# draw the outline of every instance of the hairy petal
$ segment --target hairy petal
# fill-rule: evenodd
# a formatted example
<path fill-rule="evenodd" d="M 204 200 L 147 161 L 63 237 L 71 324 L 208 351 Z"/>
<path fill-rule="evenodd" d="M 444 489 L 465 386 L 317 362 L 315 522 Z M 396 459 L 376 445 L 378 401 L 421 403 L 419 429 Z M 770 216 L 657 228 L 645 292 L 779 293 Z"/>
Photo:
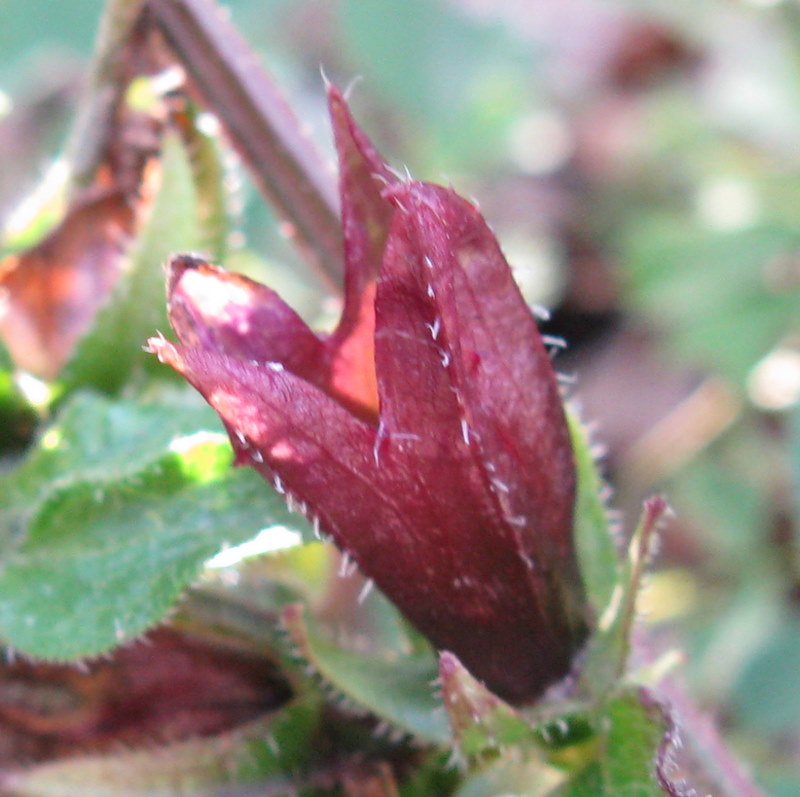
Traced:
<path fill-rule="evenodd" d="M 542 623 L 524 580 L 524 562 L 517 556 L 510 530 L 505 527 L 482 488 L 478 471 L 453 436 L 441 438 L 432 427 L 421 441 L 391 435 L 387 438 L 349 413 L 332 398 L 287 370 L 271 365 L 257 365 L 201 349 L 175 346 L 159 338 L 149 342 L 156 355 L 187 378 L 219 413 L 228 428 L 239 462 L 250 464 L 312 517 L 359 565 L 436 646 L 456 651 L 477 676 L 503 696 L 519 702 L 536 696 L 546 684 L 564 674 L 563 666 L 554 667 L 552 645 L 542 637 Z M 422 441 L 431 454 L 420 461 Z"/>
<path fill-rule="evenodd" d="M 240 464 L 250 464 L 307 512 L 439 649 L 451 651 L 496 694 L 515 703 L 530 701 L 567 674 L 585 634 L 585 602 L 571 539 L 575 479 L 573 458 L 556 380 L 533 318 L 520 295 L 492 233 L 474 208 L 449 190 L 419 183 L 400 184 L 352 119 L 342 97 L 332 87 L 329 98 L 339 159 L 346 263 L 346 299 L 341 323 L 329 339 L 321 342 L 272 291 L 187 257 L 173 260 L 170 288 L 170 318 L 184 346 L 151 340 L 153 350 L 188 379 L 220 414 L 228 429 Z"/>
<path fill-rule="evenodd" d="M 532 566 L 528 575 L 544 614 L 553 619 L 561 617 L 562 631 L 576 647 L 584 638 L 584 597 L 572 541 L 572 522 L 575 493 L 575 464 L 556 377 L 532 314 L 521 295 L 495 237 L 477 210 L 451 190 L 425 183 L 406 183 L 386 191 L 404 209 L 409 247 L 424 254 L 425 278 L 436 310 L 438 338 L 448 346 L 448 371 L 469 436 L 481 457 L 486 479 L 514 530 L 520 551 Z"/>
<path fill-rule="evenodd" d="M 307 502 L 313 514 L 326 518 L 328 532 L 336 532 L 336 542 L 343 543 L 338 531 L 339 523 L 361 525 L 369 508 L 381 500 L 375 478 L 373 458 L 374 428 L 358 419 L 327 394 L 276 363 L 254 364 L 208 350 L 173 345 L 162 339 L 150 339 L 149 346 L 159 359 L 176 369 L 202 394 L 225 422 L 240 460 L 254 467 L 272 483 L 278 476 L 278 490 L 288 490 L 294 497 Z"/>
<path fill-rule="evenodd" d="M 379 439 L 380 465 L 388 473 L 403 468 L 405 481 L 403 506 L 417 537 L 417 578 L 422 580 L 427 597 L 402 603 L 394 592 L 389 595 L 438 647 L 456 653 L 466 666 L 500 696 L 518 702 L 534 698 L 548 685 L 567 674 L 575 647 L 561 609 L 551 614 L 546 592 L 548 575 L 531 570 L 529 558 L 521 554 L 517 528 L 509 520 L 502 490 L 487 480 L 479 439 L 472 430 L 459 384 L 453 381 L 453 367 L 458 345 L 441 323 L 441 303 L 430 280 L 430 259 L 418 233 L 415 211 L 400 207 L 389 236 L 376 297 L 376 359 L 381 409 Z"/>

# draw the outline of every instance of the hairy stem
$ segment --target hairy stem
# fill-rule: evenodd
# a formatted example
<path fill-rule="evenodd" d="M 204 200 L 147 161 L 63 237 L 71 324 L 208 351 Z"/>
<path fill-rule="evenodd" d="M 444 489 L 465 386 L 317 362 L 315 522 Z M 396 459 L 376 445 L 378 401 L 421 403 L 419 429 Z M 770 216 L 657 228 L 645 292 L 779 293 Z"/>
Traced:
<path fill-rule="evenodd" d="M 215 113 L 264 194 L 292 225 L 294 235 L 306 250 L 310 251 L 329 287 L 339 287 L 342 273 L 342 249 L 337 197 L 333 177 L 271 80 L 258 63 L 256 55 L 234 28 L 218 6 L 209 0 L 149 0 L 149 6 L 168 43 L 192 80 L 193 87 L 205 105 Z"/>
<path fill-rule="evenodd" d="M 114 111 L 127 85 L 126 56 L 126 45 L 138 20 L 145 0 L 108 0 L 99 27 L 89 74 L 85 86 L 77 117 L 67 145 L 67 157 L 70 168 L 70 178 L 73 188 L 79 188 L 88 184 L 92 179 L 98 165 L 102 159 L 113 127 Z"/>
<path fill-rule="evenodd" d="M 666 699 L 671 710 L 676 716 L 684 739 L 685 751 L 678 757 L 684 759 L 693 784 L 701 779 L 703 789 L 712 789 L 716 797 L 765 797 L 764 793 L 754 782 L 749 773 L 725 745 L 712 718 L 702 713 L 691 699 L 675 680 L 670 678 L 660 685 L 659 692 Z"/>

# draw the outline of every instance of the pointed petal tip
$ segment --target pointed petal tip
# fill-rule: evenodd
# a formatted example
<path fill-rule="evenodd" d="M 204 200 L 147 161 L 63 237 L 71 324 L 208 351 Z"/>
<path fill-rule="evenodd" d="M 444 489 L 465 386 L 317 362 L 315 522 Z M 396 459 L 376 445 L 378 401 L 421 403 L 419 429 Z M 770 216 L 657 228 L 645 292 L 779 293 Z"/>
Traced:
<path fill-rule="evenodd" d="M 669 504 L 663 495 L 655 495 L 648 498 L 644 501 L 644 514 L 643 518 L 646 526 L 650 528 L 655 528 L 662 521 L 672 516 L 673 512 Z"/>
<path fill-rule="evenodd" d="M 364 176 L 359 174 L 364 169 L 371 173 L 371 177 L 385 184 L 394 183 L 397 178 L 371 140 L 357 123 L 349 107 L 348 100 L 353 88 L 361 78 L 356 78 L 342 91 L 332 82 L 326 86 L 328 106 L 335 143 L 339 158 L 340 178 L 340 191 L 344 205 L 353 186 L 344 187 L 354 179 Z M 380 201 L 380 196 L 376 195 L 373 200 Z"/>
<path fill-rule="evenodd" d="M 334 106 L 346 105 L 343 94 L 336 84 L 329 80 L 323 71 L 323 77 L 329 108 L 332 112 Z"/>
<path fill-rule="evenodd" d="M 444 650 L 439 652 L 439 674 L 443 683 L 455 676 L 458 670 L 460 663 L 456 656 L 448 651 Z"/>
<path fill-rule="evenodd" d="M 325 86 L 328 106 L 328 110 L 335 138 L 341 138 L 344 130 L 351 130 L 355 123 L 353 119 L 346 99 L 344 94 L 335 83 L 325 81 Z"/>
<path fill-rule="evenodd" d="M 168 260 L 165 268 L 167 275 L 167 294 L 169 298 L 174 292 L 175 288 L 185 272 L 192 270 L 198 270 L 204 267 L 211 267 L 211 265 L 201 256 L 190 253 L 179 253 L 171 256 Z"/>
<path fill-rule="evenodd" d="M 343 90 L 341 89 L 329 79 L 323 69 L 322 76 L 330 109 L 332 113 L 335 107 L 337 109 L 341 108 L 349 114 L 349 108 L 348 104 L 355 88 L 361 83 L 363 79 L 361 75 L 357 75 L 350 80 Z"/>

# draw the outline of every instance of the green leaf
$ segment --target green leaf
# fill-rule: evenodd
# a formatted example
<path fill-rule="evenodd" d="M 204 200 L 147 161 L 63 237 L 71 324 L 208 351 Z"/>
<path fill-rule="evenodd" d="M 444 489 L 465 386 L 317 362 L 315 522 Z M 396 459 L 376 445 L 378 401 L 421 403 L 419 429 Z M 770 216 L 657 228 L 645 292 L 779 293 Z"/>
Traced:
<path fill-rule="evenodd" d="M 553 797 L 662 797 L 665 793 L 656 777 L 656 767 L 662 754 L 660 750 L 667 728 L 662 711 L 644 689 L 615 696 L 603 708 L 598 725 L 601 730 L 596 760 L 555 793 Z"/>
<path fill-rule="evenodd" d="M 284 609 L 283 622 L 297 654 L 310 664 L 328 686 L 361 711 L 366 711 L 423 741 L 445 744 L 451 737 L 443 708 L 434 695 L 434 684 L 437 674 L 435 661 L 430 652 L 401 655 L 377 655 L 373 652 L 368 655 L 342 647 L 326 637 L 306 613 L 302 604 L 293 604 Z"/>
<path fill-rule="evenodd" d="M 269 490 L 254 472 L 229 469 L 229 448 L 225 444 L 205 443 L 185 454 L 169 454 L 148 471 L 109 483 L 76 482 L 51 495 L 34 517 L 28 538 L 7 559 L 0 578 L 0 634 L 6 642 L 27 655 L 50 660 L 64 660 L 96 655 L 139 634 L 161 620 L 185 587 L 198 577 L 205 562 L 224 545 L 244 542 L 265 526 L 276 524 L 290 525 L 295 521 L 276 494 Z M 196 457 L 217 471 L 211 481 L 199 480 Z"/>
<path fill-rule="evenodd" d="M 568 418 L 577 472 L 577 491 L 575 509 L 575 539 L 580 567 L 590 605 L 597 614 L 608 605 L 620 574 L 619 558 L 612 537 L 604 494 L 606 487 L 599 473 L 586 428 L 571 411 Z"/>
<path fill-rule="evenodd" d="M 164 139 L 162 147 L 162 183 L 149 214 L 130 251 L 128 267 L 107 305 L 99 312 L 92 329 L 79 343 L 61 378 L 69 390 L 82 385 L 91 385 L 109 393 L 117 392 L 129 379 L 133 371 L 156 373 L 164 379 L 171 371 L 160 366 L 155 359 L 142 350 L 145 341 L 157 331 L 169 328 L 166 314 L 164 264 L 169 256 L 177 251 L 198 249 L 201 242 L 198 224 L 198 199 L 189 158 L 179 138 L 169 134 Z"/>
<path fill-rule="evenodd" d="M 296 794 L 301 784 L 296 779 L 313 749 L 313 735 L 318 723 L 318 708 L 302 702 L 294 702 L 284 707 L 269 718 L 218 736 L 188 741 L 150 749 L 122 750 L 104 754 L 64 759 L 15 772 L 5 772 L 0 775 L 0 790 L 22 797 L 166 797 L 179 794 L 185 797 L 206 797 L 232 789 L 237 793 L 248 786 L 257 787 L 259 794 Z"/>
<path fill-rule="evenodd" d="M 464 758 L 472 758 L 513 745 L 526 746 L 536 742 L 536 733 L 517 711 L 488 690 L 469 673 L 452 653 L 442 652 L 440 656 L 440 673 L 442 700 L 450 722 L 454 742 Z"/>
<path fill-rule="evenodd" d="M 654 497 L 645 502 L 642 515 L 628 547 L 628 554 L 619 580 L 608 604 L 599 619 L 596 630 L 587 648 L 580 676 L 580 688 L 583 693 L 602 697 L 624 674 L 631 643 L 630 638 L 635 617 L 636 601 L 658 526 L 669 509 L 663 497 Z"/>
<path fill-rule="evenodd" d="M 283 502 L 253 471 L 232 471 L 230 446 L 215 414 L 205 406 L 192 407 L 180 403 L 144 405 L 106 399 L 90 394 L 75 394 L 23 463 L 4 477 L 0 498 L 0 550 L 3 566 L 0 575 L 0 636 L 29 655 L 56 660 L 98 654 L 161 620 L 181 591 L 199 574 L 204 562 L 225 544 L 242 543 L 264 527 L 277 523 L 309 531 L 304 520 L 289 513 Z"/>
<path fill-rule="evenodd" d="M 0 557 L 4 547 L 24 536 L 29 521 L 50 494 L 72 483 L 91 482 L 99 485 L 135 474 L 162 457 L 182 437 L 196 433 L 215 434 L 221 439 L 224 433 L 216 414 L 203 404 L 167 403 L 147 405 L 124 401 L 114 402 L 91 393 L 77 393 L 65 402 L 56 420 L 43 433 L 32 450 L 17 468 L 5 474 L 0 485 Z"/>

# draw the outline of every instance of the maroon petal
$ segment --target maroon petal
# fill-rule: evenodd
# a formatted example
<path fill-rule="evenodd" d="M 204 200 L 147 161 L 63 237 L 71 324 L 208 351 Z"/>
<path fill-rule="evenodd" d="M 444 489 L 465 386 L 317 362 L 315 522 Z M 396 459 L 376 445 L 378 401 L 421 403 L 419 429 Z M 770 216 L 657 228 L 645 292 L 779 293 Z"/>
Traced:
<path fill-rule="evenodd" d="M 312 518 L 340 547 L 352 554 L 367 576 L 373 577 L 391 596 L 398 583 L 406 596 L 413 596 L 419 588 L 419 559 L 413 558 L 410 566 L 407 553 L 413 534 L 424 540 L 425 533 L 412 527 L 405 511 L 404 470 L 396 470 L 391 479 L 375 458 L 376 430 L 352 415 L 328 395 L 274 363 L 260 367 L 204 350 L 175 346 L 162 339 L 150 339 L 149 346 L 158 357 L 181 373 L 206 399 L 228 426 L 240 461 L 244 459 Z M 416 547 L 411 552 L 415 558 L 425 552 Z"/>
<path fill-rule="evenodd" d="M 431 281 L 428 252 L 438 254 L 421 243 L 416 212 L 400 203 L 387 244 L 376 299 L 376 360 L 381 408 L 378 450 L 383 479 L 402 476 L 403 507 L 414 535 L 406 544 L 414 552 L 405 562 L 394 558 L 394 567 L 418 594 L 400 594 L 400 584 L 385 590 L 395 602 L 439 648 L 452 651 L 497 694 L 516 702 L 534 698 L 549 684 L 567 675 L 576 645 L 570 625 L 574 618 L 561 607 L 551 607 L 552 573 L 547 567 L 536 567 L 520 548 L 518 528 L 506 505 L 504 490 L 488 478 L 479 437 L 472 431 L 463 396 L 453 378 L 453 360 L 459 348 L 441 322 L 441 302 Z M 400 580 L 387 573 L 377 583 Z M 442 229 L 443 242 L 450 231 Z"/>
<path fill-rule="evenodd" d="M 310 382 L 323 386 L 328 382 L 326 351 L 324 345 L 297 314 L 272 290 L 245 277 L 227 272 L 199 258 L 187 255 L 179 255 L 172 258 L 168 267 L 168 307 L 170 323 L 184 346 L 204 349 L 236 359 L 258 363 L 276 362 Z"/>
<path fill-rule="evenodd" d="M 423 260 L 426 293 L 430 293 L 435 317 L 427 326 L 443 348 L 442 356 L 447 359 L 450 384 L 457 398 L 463 431 L 478 452 L 490 486 L 502 508 L 502 514 L 514 529 L 520 552 L 531 564 L 532 586 L 547 617 L 561 616 L 568 636 L 577 646 L 584 636 L 584 598 L 572 541 L 572 520 L 575 492 L 575 467 L 570 440 L 555 374 L 532 314 L 521 295 L 494 235 L 475 207 L 449 189 L 422 183 L 405 183 L 386 192 L 404 210 L 409 247 Z"/>
<path fill-rule="evenodd" d="M 351 485 L 358 495 L 358 484 L 368 484 L 369 503 L 375 503 L 373 449 L 375 430 L 355 417 L 326 393 L 286 369 L 278 362 L 261 363 L 236 359 L 215 351 L 173 345 L 160 337 L 148 341 L 149 347 L 159 358 L 184 376 L 219 414 L 229 429 L 237 452 L 272 482 L 277 475 L 280 488 L 285 483 L 296 497 L 324 510 L 326 517 L 337 517 L 337 510 L 328 511 L 335 504 L 347 505 L 350 501 L 348 493 Z M 326 525 L 331 529 L 339 524 L 330 520 Z"/>
<path fill-rule="evenodd" d="M 339 165 L 339 174 L 346 267 L 344 312 L 336 334 L 336 338 L 348 335 L 358 323 L 367 308 L 371 314 L 371 301 L 366 307 L 363 300 L 377 277 L 394 209 L 381 195 L 385 187 L 398 182 L 396 177 L 374 146 L 355 122 L 343 97 L 335 87 L 328 86 L 328 99 Z"/>
<path fill-rule="evenodd" d="M 391 204 L 382 198 L 381 191 L 397 179 L 372 144 L 355 123 L 343 98 L 335 87 L 329 85 L 328 100 L 340 169 L 340 194 L 345 253 L 345 303 L 340 323 L 329 341 L 333 371 L 332 380 L 337 393 L 346 395 L 377 412 L 377 392 L 374 365 L 374 288 L 390 223 L 394 210 Z"/>
<path fill-rule="evenodd" d="M 200 349 L 179 347 L 157 338 L 149 343 L 160 359 L 176 369 L 203 394 L 228 427 L 240 462 L 247 461 L 280 491 L 286 493 L 337 542 L 436 646 L 452 650 L 492 689 L 511 700 L 524 700 L 537 695 L 545 684 L 563 675 L 565 663 L 553 660 L 559 641 L 549 639 L 525 581 L 525 565 L 517 554 L 510 534 L 483 491 L 479 474 L 463 454 L 448 456 L 444 450 L 453 439 L 439 443 L 435 428 L 428 431 L 441 455 L 427 463 L 417 460 L 417 441 L 394 435 L 382 446 L 374 428 L 358 420 L 328 395 L 274 363 L 258 365 Z"/>

